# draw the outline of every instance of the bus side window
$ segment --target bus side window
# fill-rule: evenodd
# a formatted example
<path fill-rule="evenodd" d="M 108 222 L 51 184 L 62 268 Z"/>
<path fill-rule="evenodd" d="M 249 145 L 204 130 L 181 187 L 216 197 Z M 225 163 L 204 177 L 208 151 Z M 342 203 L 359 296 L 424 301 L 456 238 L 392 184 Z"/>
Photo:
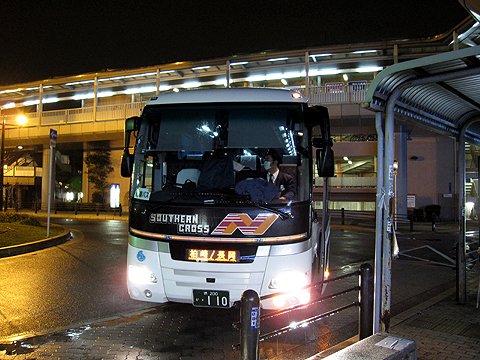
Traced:
<path fill-rule="evenodd" d="M 152 189 L 153 185 L 153 171 L 154 161 L 153 156 L 148 156 L 142 167 L 144 169 L 143 184 L 142 184 L 144 188 Z"/>

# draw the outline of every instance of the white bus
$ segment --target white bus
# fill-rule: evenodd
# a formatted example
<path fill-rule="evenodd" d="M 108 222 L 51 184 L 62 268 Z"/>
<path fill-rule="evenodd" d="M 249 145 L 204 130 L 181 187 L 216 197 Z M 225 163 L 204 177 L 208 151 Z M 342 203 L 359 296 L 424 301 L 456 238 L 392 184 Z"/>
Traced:
<path fill-rule="evenodd" d="M 320 230 L 312 208 L 313 152 L 316 147 L 318 177 L 333 176 L 333 155 L 329 133 L 328 111 L 322 107 L 308 107 L 306 98 L 297 92 L 277 89 L 242 88 L 238 89 L 211 89 L 164 93 L 149 99 L 140 117 L 127 118 L 125 126 L 125 147 L 122 159 L 122 176 L 131 177 L 129 212 L 128 291 L 132 299 L 159 303 L 170 302 L 190 303 L 196 306 L 228 308 L 238 301 L 245 290 L 253 288 L 260 296 L 281 292 L 290 294 L 263 301 L 261 307 L 269 309 L 309 302 L 311 292 L 300 289 L 311 282 L 316 271 L 323 280 L 323 272 L 327 270 L 327 247 L 319 239 Z M 279 170 L 292 180 L 288 186 L 294 189 L 284 198 L 285 185 L 275 185 L 266 180 L 263 163 L 266 153 L 278 154 Z M 134 153 L 130 149 L 132 133 L 134 137 Z"/>

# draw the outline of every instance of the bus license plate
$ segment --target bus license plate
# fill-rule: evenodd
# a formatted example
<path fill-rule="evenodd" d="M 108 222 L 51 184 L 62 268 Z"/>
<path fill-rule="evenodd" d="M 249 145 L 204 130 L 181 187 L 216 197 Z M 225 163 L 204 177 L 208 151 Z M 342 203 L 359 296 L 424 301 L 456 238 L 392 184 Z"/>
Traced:
<path fill-rule="evenodd" d="M 212 307 L 229 308 L 230 306 L 229 295 L 229 291 L 207 290 L 197 290 L 193 289 L 193 305 L 203 307 Z"/>

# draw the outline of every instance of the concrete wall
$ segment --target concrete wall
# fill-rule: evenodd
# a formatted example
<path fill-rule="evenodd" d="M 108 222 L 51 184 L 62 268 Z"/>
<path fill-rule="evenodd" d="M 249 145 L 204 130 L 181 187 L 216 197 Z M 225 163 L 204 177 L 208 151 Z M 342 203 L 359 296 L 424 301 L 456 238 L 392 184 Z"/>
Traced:
<path fill-rule="evenodd" d="M 455 173 L 456 169 L 455 152 L 455 141 L 449 138 L 440 136 L 434 136 L 430 137 L 415 137 L 410 141 L 407 142 L 407 189 L 409 195 L 416 195 L 416 207 L 418 208 L 433 204 L 441 205 L 441 213 L 440 217 L 445 220 L 453 220 L 455 215 Z M 452 194 L 450 198 L 447 194 Z"/>

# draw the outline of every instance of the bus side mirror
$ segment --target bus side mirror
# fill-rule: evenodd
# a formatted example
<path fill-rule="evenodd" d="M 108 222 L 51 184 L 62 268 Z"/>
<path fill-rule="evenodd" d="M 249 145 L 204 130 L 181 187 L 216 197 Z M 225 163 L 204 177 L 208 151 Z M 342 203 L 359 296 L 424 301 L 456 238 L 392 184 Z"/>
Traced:
<path fill-rule="evenodd" d="M 317 172 L 319 177 L 334 177 L 334 152 L 330 146 L 326 146 L 325 148 L 321 149 L 317 149 L 316 154 L 317 168 Z"/>
<path fill-rule="evenodd" d="M 128 149 L 124 149 L 124 151 L 122 155 L 121 166 L 121 176 L 124 177 L 129 177 L 132 175 L 133 169 L 133 154 L 129 153 Z"/>
<path fill-rule="evenodd" d="M 312 128 L 315 126 L 320 125 L 321 133 L 321 138 L 313 138 L 312 143 L 314 147 L 318 148 L 316 153 L 317 171 L 319 177 L 334 177 L 334 154 L 332 149 L 333 143 L 330 134 L 330 126 L 328 108 L 321 106 L 308 107 L 305 114 L 305 123 L 307 127 Z"/>
<path fill-rule="evenodd" d="M 135 117 L 131 117 L 126 119 L 125 121 L 124 134 L 125 144 L 124 149 L 128 149 L 130 144 L 130 136 L 133 131 L 137 131 L 140 129 L 141 119 L 140 117 L 136 116 Z"/>
<path fill-rule="evenodd" d="M 322 106 L 310 106 L 305 111 L 305 124 L 307 128 L 312 128 L 315 126 L 320 125 L 321 129 L 321 133 L 327 138 L 331 137 L 330 136 L 330 130 L 329 113 L 327 108 Z"/>
<path fill-rule="evenodd" d="M 121 169 L 121 176 L 126 177 L 130 177 L 132 173 L 133 169 L 133 155 L 129 153 L 130 139 L 131 133 L 134 131 L 138 131 L 140 127 L 141 118 L 137 116 L 126 119 L 125 123 L 124 134 L 124 138 L 125 142 L 123 156 L 122 154 Z"/>

